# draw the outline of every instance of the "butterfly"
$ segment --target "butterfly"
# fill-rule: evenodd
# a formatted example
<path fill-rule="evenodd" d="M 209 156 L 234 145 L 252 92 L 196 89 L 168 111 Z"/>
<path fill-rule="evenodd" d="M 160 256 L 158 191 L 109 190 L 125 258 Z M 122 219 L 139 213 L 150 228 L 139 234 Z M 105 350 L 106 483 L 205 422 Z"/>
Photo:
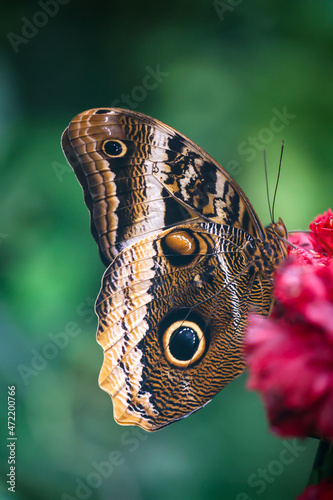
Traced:
<path fill-rule="evenodd" d="M 104 350 L 104 359 L 99 378 L 99 386 L 112 397 L 115 421 L 124 425 L 137 425 L 148 431 L 156 430 L 185 417 L 203 407 L 227 384 L 243 371 L 245 365 L 242 347 L 243 336 L 249 310 L 268 316 L 272 305 L 273 272 L 285 256 L 287 231 L 281 218 L 264 228 L 245 194 L 225 170 L 199 146 L 172 128 L 155 119 L 135 111 L 113 108 L 100 108 L 86 111 L 76 116 L 62 134 L 62 148 L 82 187 L 85 201 L 91 216 L 91 231 L 98 245 L 101 258 L 106 267 L 95 309 L 99 319 L 97 340 Z"/>

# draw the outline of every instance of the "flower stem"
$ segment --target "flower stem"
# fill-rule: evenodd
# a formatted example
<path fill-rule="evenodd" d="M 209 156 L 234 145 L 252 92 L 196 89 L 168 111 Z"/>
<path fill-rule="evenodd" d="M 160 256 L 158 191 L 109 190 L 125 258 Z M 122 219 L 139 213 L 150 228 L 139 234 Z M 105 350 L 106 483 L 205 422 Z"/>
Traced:
<path fill-rule="evenodd" d="M 323 480 L 324 478 L 333 477 L 333 444 L 329 441 L 322 439 L 319 442 L 317 451 L 312 469 L 309 480 L 309 484 L 317 484 Z"/>

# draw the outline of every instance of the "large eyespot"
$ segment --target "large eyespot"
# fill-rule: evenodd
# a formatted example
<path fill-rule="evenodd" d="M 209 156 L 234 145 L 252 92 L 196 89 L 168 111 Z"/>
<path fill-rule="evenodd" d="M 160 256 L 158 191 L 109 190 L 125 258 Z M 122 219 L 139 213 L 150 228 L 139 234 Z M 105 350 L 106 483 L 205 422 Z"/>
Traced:
<path fill-rule="evenodd" d="M 183 230 L 175 231 L 168 234 L 161 240 L 161 246 L 164 254 L 171 264 L 175 266 L 188 265 L 198 254 L 198 249 L 199 245 L 197 240 L 193 234 L 189 231 Z"/>
<path fill-rule="evenodd" d="M 186 368 L 192 365 L 202 357 L 206 349 L 206 339 L 202 330 L 198 324 L 189 320 L 179 320 L 171 324 L 164 333 L 163 338 L 163 347 L 165 356 L 168 362 L 173 365 L 180 368 Z"/>
<path fill-rule="evenodd" d="M 105 153 L 108 157 L 114 158 L 118 158 L 123 156 L 125 155 L 127 151 L 127 147 L 126 146 L 122 141 L 118 140 L 108 140 L 103 143 L 102 148 Z"/>

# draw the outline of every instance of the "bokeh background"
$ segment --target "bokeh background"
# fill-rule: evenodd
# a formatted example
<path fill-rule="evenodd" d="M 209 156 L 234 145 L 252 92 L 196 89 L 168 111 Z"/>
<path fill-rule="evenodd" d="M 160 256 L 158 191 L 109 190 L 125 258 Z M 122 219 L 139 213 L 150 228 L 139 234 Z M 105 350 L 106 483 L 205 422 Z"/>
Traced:
<path fill-rule="evenodd" d="M 113 422 L 111 400 L 96 385 L 103 353 L 95 340 L 96 321 L 92 305 L 98 292 L 103 268 L 89 228 L 89 218 L 78 182 L 64 160 L 60 146 L 61 133 L 75 114 L 89 108 L 111 106 L 130 107 L 162 120 L 192 138 L 227 168 L 249 197 L 264 223 L 269 223 L 263 164 L 263 147 L 266 147 L 270 187 L 274 187 L 282 138 L 286 143 L 275 211 L 290 229 L 306 229 L 312 218 L 332 205 L 333 163 L 332 135 L 333 105 L 332 95 L 333 7 L 332 0 L 282 0 L 278 2 L 230 0 L 223 1 L 185 0 L 88 2 L 83 0 L 23 1 L 1 4 L 0 97 L 1 222 L 0 227 L 1 277 L 1 334 L 0 338 L 1 410 L 0 439 L 1 499 L 14 498 L 7 490 L 7 385 L 17 385 L 17 468 L 16 499 L 166 500 L 172 499 L 292 500 L 305 488 L 317 444 L 310 439 L 297 445 L 274 437 L 269 431 L 261 403 L 256 395 L 245 390 L 246 373 L 221 392 L 208 406 L 191 417 L 151 435 Z M 159 72 L 154 90 L 145 88 L 145 76 L 153 70 Z M 293 446 L 289 464 L 281 463 L 281 451 Z M 271 122 L 281 112 L 285 118 Z M 95 473 L 103 461 L 102 472 Z"/>

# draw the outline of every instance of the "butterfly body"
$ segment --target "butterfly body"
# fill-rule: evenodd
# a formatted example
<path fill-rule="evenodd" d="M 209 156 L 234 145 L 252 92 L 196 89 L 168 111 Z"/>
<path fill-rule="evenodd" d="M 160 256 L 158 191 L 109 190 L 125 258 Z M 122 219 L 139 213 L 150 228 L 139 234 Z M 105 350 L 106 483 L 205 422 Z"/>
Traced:
<path fill-rule="evenodd" d="M 91 228 L 106 268 L 96 306 L 99 322 L 97 339 L 104 349 L 104 361 L 99 380 L 101 386 L 113 399 L 115 419 L 120 423 L 138 425 L 147 430 L 155 430 L 192 413 L 206 404 L 223 387 L 244 369 L 242 340 L 248 312 L 252 309 L 267 316 L 272 304 L 272 279 L 275 268 L 286 254 L 286 248 L 279 236 L 286 237 L 286 231 L 282 221 L 264 228 L 242 190 L 215 161 L 193 142 L 159 121 L 136 112 L 112 108 L 90 110 L 77 116 L 63 133 L 63 149 L 83 188 L 86 203 L 91 213 Z"/>

